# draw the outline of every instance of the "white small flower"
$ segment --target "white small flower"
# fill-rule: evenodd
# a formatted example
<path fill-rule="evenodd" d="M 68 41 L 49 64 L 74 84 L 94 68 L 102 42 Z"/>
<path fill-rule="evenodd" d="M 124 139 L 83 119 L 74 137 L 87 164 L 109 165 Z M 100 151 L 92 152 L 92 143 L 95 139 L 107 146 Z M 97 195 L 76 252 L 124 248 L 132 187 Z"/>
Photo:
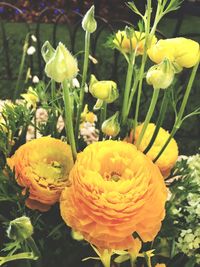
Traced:
<path fill-rule="evenodd" d="M 39 79 L 36 75 L 34 76 L 33 77 L 32 82 L 36 84 L 37 83 L 39 83 Z"/>
<path fill-rule="evenodd" d="M 27 54 L 29 55 L 33 55 L 36 51 L 35 47 L 34 46 L 30 46 L 27 50 Z"/>
<path fill-rule="evenodd" d="M 33 42 L 37 42 L 37 39 L 35 35 L 31 35 L 31 38 Z"/>
<path fill-rule="evenodd" d="M 77 78 L 74 78 L 72 81 L 72 83 L 73 87 L 78 88 L 80 88 L 80 84 Z"/>

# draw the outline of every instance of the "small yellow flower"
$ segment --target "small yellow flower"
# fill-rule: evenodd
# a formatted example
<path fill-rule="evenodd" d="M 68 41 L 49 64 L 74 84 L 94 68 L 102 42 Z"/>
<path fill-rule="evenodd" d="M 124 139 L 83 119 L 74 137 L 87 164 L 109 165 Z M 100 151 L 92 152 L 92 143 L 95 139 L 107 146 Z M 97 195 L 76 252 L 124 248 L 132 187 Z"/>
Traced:
<path fill-rule="evenodd" d="M 170 174 L 170 172 L 178 158 L 178 147 L 176 142 L 175 139 L 172 139 L 160 157 L 155 163 L 159 168 L 163 176 L 166 177 Z M 153 145 L 149 151 L 148 150 L 147 156 L 152 160 L 156 157 L 169 137 L 169 133 L 162 128 L 160 128 L 159 132 Z M 151 123 L 149 123 L 141 143 L 139 147 L 139 150 L 143 152 L 148 145 L 154 132 L 155 128 L 155 124 Z M 140 134 L 143 127 L 143 123 L 136 128 L 135 137 L 135 142 L 137 142 L 137 140 Z"/>
<path fill-rule="evenodd" d="M 114 39 L 113 42 L 118 50 L 119 50 L 125 53 L 130 53 L 131 51 L 131 45 L 133 50 L 137 49 L 137 55 L 142 55 L 144 52 L 145 32 L 134 31 L 134 36 L 130 39 L 128 38 L 126 33 L 125 31 L 121 31 L 119 30 L 116 34 Z M 150 46 L 156 43 L 157 39 L 155 36 L 153 36 L 151 44 L 148 45 Z"/>
<path fill-rule="evenodd" d="M 154 266 L 157 267 L 165 267 L 167 266 L 163 263 L 158 263 Z"/>
<path fill-rule="evenodd" d="M 37 94 L 33 89 L 31 86 L 28 88 L 28 92 L 20 95 L 22 96 L 20 97 L 24 98 L 27 103 L 27 106 L 29 107 L 33 106 L 31 107 L 36 108 L 37 104 L 38 101 L 39 103 L 39 98 Z"/>
<path fill-rule="evenodd" d="M 170 60 L 172 62 L 179 65 L 181 67 L 189 68 L 194 66 L 199 60 L 200 53 L 199 52 L 199 44 L 193 40 L 181 37 L 177 37 L 179 38 L 174 38 L 162 40 L 160 40 L 148 50 L 148 54 L 151 60 L 157 64 L 161 62 L 166 58 Z"/>
<path fill-rule="evenodd" d="M 64 81 L 66 79 L 71 80 L 78 75 L 78 68 L 77 61 L 72 55 L 66 47 L 60 42 L 55 51 L 55 53 L 53 49 L 49 43 L 50 42 L 46 42 L 43 46 L 42 49 L 42 53 L 43 57 L 46 62 L 45 71 L 47 76 L 55 81 L 60 83 Z"/>
<path fill-rule="evenodd" d="M 117 87 L 117 84 L 113 81 L 108 80 L 106 81 L 98 81 L 94 75 L 91 75 L 91 77 L 89 89 L 90 93 L 96 98 L 100 100 L 104 101 L 107 103 L 111 103 L 117 99 L 119 95 Z"/>
<path fill-rule="evenodd" d="M 97 121 L 97 117 L 94 113 L 89 111 L 88 109 L 88 105 L 86 104 L 82 113 L 81 114 L 81 120 L 84 122 L 95 123 L 93 122 Z"/>

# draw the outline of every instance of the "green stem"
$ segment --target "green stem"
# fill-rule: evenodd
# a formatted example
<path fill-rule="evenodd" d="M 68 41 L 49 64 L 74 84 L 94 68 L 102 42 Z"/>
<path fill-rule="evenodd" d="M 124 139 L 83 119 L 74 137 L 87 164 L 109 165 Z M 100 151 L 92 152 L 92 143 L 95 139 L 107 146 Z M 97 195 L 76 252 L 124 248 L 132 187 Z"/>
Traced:
<path fill-rule="evenodd" d="M 56 97 L 55 88 L 56 84 L 55 86 L 55 82 L 52 78 L 51 83 L 51 97 L 52 103 L 53 105 Z"/>
<path fill-rule="evenodd" d="M 76 120 L 75 135 L 76 140 L 78 140 L 79 130 L 80 119 L 82 110 L 83 110 L 84 95 L 85 91 L 85 85 L 87 77 L 88 67 L 89 58 L 90 44 L 90 33 L 86 31 L 85 38 L 85 46 L 84 59 L 83 72 L 81 85 L 80 92 L 79 104 L 77 108 L 77 116 Z"/>
<path fill-rule="evenodd" d="M 154 141 L 155 141 L 158 134 L 161 126 L 164 120 L 164 119 L 166 112 L 169 100 L 168 95 L 167 89 L 166 91 L 165 89 L 164 95 L 161 106 L 158 119 L 156 123 L 156 126 L 154 132 L 148 145 L 144 151 L 142 152 L 145 154 L 149 151 L 154 143 Z"/>
<path fill-rule="evenodd" d="M 25 40 L 23 48 L 23 52 L 20 64 L 18 76 L 15 89 L 13 96 L 13 102 L 15 102 L 18 95 L 21 90 L 20 89 L 20 82 L 22 78 L 23 74 L 23 72 L 26 56 L 27 51 L 29 43 L 29 34 L 27 34 Z"/>
<path fill-rule="evenodd" d="M 133 134 L 134 134 L 138 123 L 139 110 L 141 97 L 143 81 L 144 71 L 146 61 L 147 57 L 147 55 L 145 51 L 142 57 L 142 61 L 140 70 L 138 79 L 139 81 L 138 93 L 137 97 L 136 106 L 135 116 L 134 125 L 134 130 Z"/>
<path fill-rule="evenodd" d="M 107 109 L 107 104 L 104 100 L 102 107 L 101 106 L 100 119 L 99 127 L 101 130 L 101 126 L 106 119 Z M 99 140 L 101 140 L 103 136 L 103 134 L 104 133 L 100 132 Z"/>
<path fill-rule="evenodd" d="M 136 78 L 135 76 L 133 87 L 132 87 L 129 99 L 128 104 L 126 116 L 128 117 L 128 115 L 130 111 L 131 106 L 133 98 L 137 88 L 139 80 L 139 78 L 136 74 Z"/>
<path fill-rule="evenodd" d="M 39 267 L 41 267 L 42 263 L 41 262 L 41 254 L 33 238 L 31 237 L 29 237 L 26 241 L 28 246 L 29 246 L 36 257 L 38 257 L 38 261 L 36 262 L 36 266 Z"/>
<path fill-rule="evenodd" d="M 129 99 L 129 97 L 131 86 L 132 79 L 133 73 L 134 64 L 133 63 L 134 53 L 132 53 L 129 60 L 127 73 L 125 87 L 124 95 L 122 107 L 122 114 L 121 121 L 122 125 L 124 125 L 126 121 L 127 117 L 127 107 Z"/>
<path fill-rule="evenodd" d="M 68 139 L 69 142 L 71 146 L 73 158 L 75 162 L 77 156 L 76 145 L 74 135 L 73 125 L 72 112 L 72 107 L 70 99 L 70 94 L 68 85 L 68 81 L 66 80 L 65 79 L 62 83 L 63 91 L 64 104 L 65 116 L 65 126 Z"/>
<path fill-rule="evenodd" d="M 142 130 L 136 143 L 136 146 L 139 147 L 146 130 L 149 123 L 153 114 L 158 98 L 160 89 L 154 89 L 153 94 L 150 105 L 148 112 L 145 119 L 144 124 L 142 128 Z"/>
<path fill-rule="evenodd" d="M 191 73 L 190 77 L 185 93 L 180 109 L 178 114 L 174 125 L 169 137 L 164 145 L 156 157 L 153 161 L 154 162 L 156 162 L 162 154 L 173 137 L 180 127 L 181 122 L 182 124 L 182 119 L 185 109 L 192 87 L 196 75 L 197 69 L 198 71 L 199 61 L 193 68 L 193 69 Z"/>
<path fill-rule="evenodd" d="M 4 257 L 0 257 L 0 266 L 1 266 L 6 263 L 11 261 L 18 260 L 26 259 L 33 260 L 37 260 L 37 257 L 33 254 L 35 253 L 29 252 L 25 252 L 23 253 L 19 253 L 17 254 Z"/>
<path fill-rule="evenodd" d="M 134 124 L 133 134 L 134 136 L 135 132 L 138 122 L 139 110 L 141 97 L 142 91 L 143 80 L 145 65 L 147 58 L 147 53 L 149 38 L 150 37 L 150 39 L 152 38 L 150 35 L 149 37 L 150 28 L 151 14 L 151 0 L 147 0 L 147 17 L 145 25 L 146 25 L 145 30 L 145 37 L 144 52 L 142 57 L 142 61 L 139 76 L 139 85 L 137 98 L 136 105 L 135 117 Z"/>

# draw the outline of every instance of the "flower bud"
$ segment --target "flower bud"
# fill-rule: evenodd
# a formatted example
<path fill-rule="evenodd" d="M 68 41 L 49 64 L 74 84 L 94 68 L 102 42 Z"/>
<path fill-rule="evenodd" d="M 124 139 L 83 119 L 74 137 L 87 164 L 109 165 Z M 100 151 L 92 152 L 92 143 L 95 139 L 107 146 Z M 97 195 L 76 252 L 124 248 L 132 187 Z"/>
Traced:
<path fill-rule="evenodd" d="M 10 239 L 16 240 L 21 242 L 21 241 L 25 240 L 30 237 L 33 233 L 33 227 L 29 218 L 25 216 L 23 216 L 11 221 L 10 220 L 9 226 L 7 230 L 7 234 Z"/>
<path fill-rule="evenodd" d="M 152 85 L 154 88 L 155 89 L 165 89 L 169 87 L 173 81 L 174 77 L 174 68 L 173 66 L 168 59 L 164 59 L 160 64 L 152 66 L 148 71 L 146 76 L 146 80 L 148 84 Z"/>
<path fill-rule="evenodd" d="M 94 4 L 87 12 L 83 18 L 82 23 L 82 28 L 86 31 L 90 33 L 92 33 L 96 30 L 97 26 L 97 23 L 94 17 L 94 13 L 95 9 Z"/>
<path fill-rule="evenodd" d="M 53 50 L 49 43 L 47 43 L 46 47 L 43 46 L 42 50 L 42 54 L 44 59 L 46 62 L 45 71 L 48 77 L 49 77 L 57 82 L 61 83 L 62 82 L 66 79 L 71 80 L 76 76 L 78 72 L 78 68 L 77 61 L 72 55 L 66 47 L 60 42 L 58 46 L 57 47 L 55 52 L 53 52 Z"/>
<path fill-rule="evenodd" d="M 96 98 L 106 102 L 107 103 L 111 103 L 113 102 L 118 98 L 119 94 L 117 88 L 117 84 L 113 81 L 98 81 L 94 75 L 91 75 L 90 85 L 89 88 L 89 92 Z"/>
<path fill-rule="evenodd" d="M 120 126 L 118 122 L 118 118 L 119 112 L 116 112 L 114 115 L 105 121 L 103 123 L 101 127 L 102 132 L 106 135 L 114 137 L 118 135 L 120 131 Z"/>
<path fill-rule="evenodd" d="M 47 63 L 54 55 L 55 54 L 55 50 L 51 45 L 49 42 L 50 41 L 46 41 L 43 45 L 41 49 L 41 53 L 45 62 Z"/>

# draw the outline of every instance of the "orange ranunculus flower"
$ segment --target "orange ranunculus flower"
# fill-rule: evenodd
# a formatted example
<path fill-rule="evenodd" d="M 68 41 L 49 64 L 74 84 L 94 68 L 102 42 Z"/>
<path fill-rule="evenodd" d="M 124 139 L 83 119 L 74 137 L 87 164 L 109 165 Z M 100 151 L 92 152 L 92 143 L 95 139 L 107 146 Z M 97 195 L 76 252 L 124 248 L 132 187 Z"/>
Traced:
<path fill-rule="evenodd" d="M 15 175 L 17 183 L 24 188 L 24 193 L 27 189 L 29 192 L 29 196 L 26 202 L 27 206 L 32 209 L 36 209 L 42 211 L 47 211 L 50 207 L 52 205 L 58 201 L 60 196 L 61 192 L 68 182 L 68 176 L 70 171 L 73 166 L 73 162 L 71 150 L 70 146 L 60 140 L 54 138 L 48 137 L 41 137 L 41 138 L 33 140 L 21 146 L 15 153 L 12 157 L 7 160 L 8 164 L 11 169 L 15 171 Z"/>
<path fill-rule="evenodd" d="M 200 48 L 198 43 L 193 40 L 181 37 L 177 37 L 177 38 L 166 39 L 164 40 L 160 40 L 148 50 L 148 54 L 151 60 L 157 64 L 161 62 L 166 58 L 182 67 L 189 68 L 193 67 L 199 60 L 200 54 L 199 50 Z"/>
<path fill-rule="evenodd" d="M 170 172 L 178 158 L 178 147 L 176 142 L 175 139 L 172 139 L 160 157 L 155 163 L 159 168 L 163 176 L 166 177 L 170 174 Z M 159 132 L 153 145 L 149 151 L 148 150 L 147 156 L 152 160 L 156 157 L 167 140 L 169 136 L 168 132 L 162 128 L 160 128 Z M 148 145 L 154 132 L 155 128 L 155 124 L 151 123 L 149 123 L 149 124 L 144 135 L 141 143 L 139 147 L 140 152 L 145 150 L 145 149 Z M 141 130 L 142 132 L 143 123 L 136 128 L 135 137 L 135 143 L 139 137 Z"/>
<path fill-rule="evenodd" d="M 131 45 L 134 50 L 135 50 L 137 46 L 137 55 L 142 55 L 144 52 L 145 34 L 144 32 L 135 31 L 134 33 L 135 33 L 133 37 L 131 39 L 131 43 L 126 34 L 126 31 L 121 31 L 119 30 L 116 34 L 114 39 L 113 42 L 118 50 L 119 50 L 125 53 L 130 53 L 131 51 Z M 157 39 L 154 35 L 150 44 L 149 42 L 149 46 L 153 45 L 156 43 Z"/>
<path fill-rule="evenodd" d="M 134 145 L 120 141 L 110 141 L 97 142 L 90 145 L 80 154 L 71 172 L 69 178 L 71 185 L 63 190 L 60 200 L 61 215 L 65 222 L 76 231 L 80 232 L 85 239 L 99 248 L 110 249 L 131 249 L 134 243 L 134 239 L 132 233 L 137 232 L 144 242 L 151 241 L 154 239 L 160 229 L 165 213 L 165 204 L 167 196 L 166 188 L 161 174 L 157 166 L 134 146 Z"/>

